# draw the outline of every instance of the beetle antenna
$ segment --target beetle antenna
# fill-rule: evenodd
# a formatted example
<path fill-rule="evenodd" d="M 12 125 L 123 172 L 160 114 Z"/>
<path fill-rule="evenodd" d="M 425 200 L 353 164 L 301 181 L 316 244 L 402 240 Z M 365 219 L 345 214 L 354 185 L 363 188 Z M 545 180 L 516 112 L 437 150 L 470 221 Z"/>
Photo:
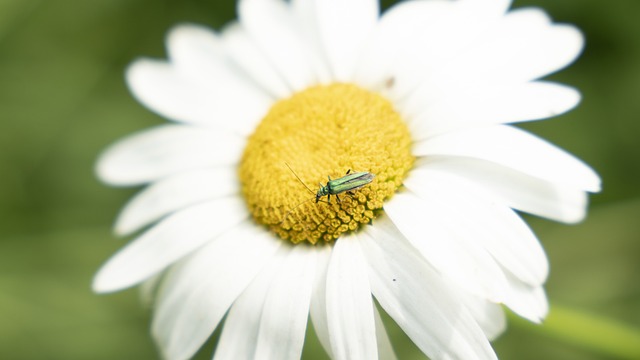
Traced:
<path fill-rule="evenodd" d="M 294 175 L 299 181 L 312 195 L 316 195 L 299 177 L 293 170 L 286 161 L 285 164 Z M 300 205 L 299 203 L 298 206 Z"/>
<path fill-rule="evenodd" d="M 307 199 L 300 202 L 295 206 L 288 211 L 283 218 L 278 224 L 279 225 L 283 223 L 293 211 L 303 204 L 307 202 L 316 199 L 313 197 L 308 199 Z M 331 203 L 321 199 L 318 201 L 326 203 L 330 205 L 331 205 Z"/>
<path fill-rule="evenodd" d="M 294 207 L 289 210 L 285 215 L 278 225 L 282 224 L 288 217 L 293 211 L 303 204 L 314 199 L 315 198 L 309 198 L 311 199 L 307 199 L 300 202 Z"/>

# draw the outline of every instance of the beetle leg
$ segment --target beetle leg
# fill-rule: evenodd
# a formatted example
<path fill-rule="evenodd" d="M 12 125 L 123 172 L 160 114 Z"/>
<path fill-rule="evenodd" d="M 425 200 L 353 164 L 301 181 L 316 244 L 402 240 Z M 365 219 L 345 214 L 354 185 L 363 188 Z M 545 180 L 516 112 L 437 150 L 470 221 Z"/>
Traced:
<path fill-rule="evenodd" d="M 345 173 L 348 175 L 351 171 L 351 169 L 347 169 L 349 170 Z"/>
<path fill-rule="evenodd" d="M 337 194 L 335 194 L 335 196 L 338 202 L 340 203 L 341 201 Z"/>

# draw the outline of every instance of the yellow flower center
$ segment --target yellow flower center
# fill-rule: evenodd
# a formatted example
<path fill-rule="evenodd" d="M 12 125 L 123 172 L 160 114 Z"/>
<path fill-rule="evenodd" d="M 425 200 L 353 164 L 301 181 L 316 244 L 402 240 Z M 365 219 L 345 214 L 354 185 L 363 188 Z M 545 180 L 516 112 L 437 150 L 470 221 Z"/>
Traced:
<path fill-rule="evenodd" d="M 362 225 L 370 223 L 382 211 L 383 205 L 398 189 L 414 161 L 411 151 L 411 136 L 405 124 L 390 102 L 381 96 L 351 84 L 336 83 L 328 86 L 316 86 L 297 93 L 286 99 L 276 102 L 248 140 L 239 169 L 242 190 L 252 216 L 259 223 L 268 227 L 280 237 L 293 243 L 308 242 L 314 244 L 321 240 L 331 242 L 346 232 L 358 230 Z M 375 175 L 372 182 L 355 190 L 329 194 L 316 203 L 316 192 L 327 184 L 329 176 L 338 185 L 349 170 L 353 173 L 368 172 Z M 348 186 L 337 189 L 348 190 Z"/>

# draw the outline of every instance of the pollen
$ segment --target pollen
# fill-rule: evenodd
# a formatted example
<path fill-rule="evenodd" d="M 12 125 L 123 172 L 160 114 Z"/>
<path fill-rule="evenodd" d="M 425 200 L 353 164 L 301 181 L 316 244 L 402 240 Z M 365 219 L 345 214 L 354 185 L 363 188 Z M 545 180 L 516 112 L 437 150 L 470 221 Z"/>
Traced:
<path fill-rule="evenodd" d="M 384 204 L 399 188 L 415 160 L 411 153 L 412 140 L 406 124 L 390 102 L 380 95 L 351 84 L 336 83 L 308 88 L 274 104 L 248 140 L 239 169 L 242 191 L 249 210 L 256 222 L 265 226 L 281 238 L 296 244 L 305 242 L 313 244 L 333 242 L 344 233 L 357 231 L 364 225 L 371 224 L 383 210 Z M 316 202 L 316 192 L 327 184 L 330 179 L 336 181 L 348 173 L 366 172 L 376 175 L 371 182 L 359 188 L 322 197 Z"/>

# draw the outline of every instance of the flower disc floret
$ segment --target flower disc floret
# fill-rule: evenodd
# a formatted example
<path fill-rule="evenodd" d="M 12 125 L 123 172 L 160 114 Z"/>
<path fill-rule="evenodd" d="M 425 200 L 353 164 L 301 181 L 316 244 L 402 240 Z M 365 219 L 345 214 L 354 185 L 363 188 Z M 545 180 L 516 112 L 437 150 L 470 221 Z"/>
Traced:
<path fill-rule="evenodd" d="M 380 95 L 351 84 L 336 83 L 329 85 L 311 87 L 275 103 L 248 140 L 239 169 L 242 190 L 252 216 L 259 223 L 268 227 L 280 237 L 293 243 L 308 242 L 314 244 L 321 240 L 331 242 L 344 233 L 358 230 L 362 225 L 371 223 L 383 208 L 383 204 L 398 190 L 414 162 L 411 152 L 411 137 L 406 125 L 391 103 Z M 371 183 L 354 191 L 338 194 L 340 201 L 334 196 L 321 198 L 317 203 L 315 195 L 320 186 L 325 186 L 329 177 L 334 180 L 344 176 L 349 172 L 371 172 L 375 177 Z"/>

